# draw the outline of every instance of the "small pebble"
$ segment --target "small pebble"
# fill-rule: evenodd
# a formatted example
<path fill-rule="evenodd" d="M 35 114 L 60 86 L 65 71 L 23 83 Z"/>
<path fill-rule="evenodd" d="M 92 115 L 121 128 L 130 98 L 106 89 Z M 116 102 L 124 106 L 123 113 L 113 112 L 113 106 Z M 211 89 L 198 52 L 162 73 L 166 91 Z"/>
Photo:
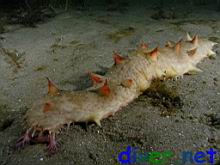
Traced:
<path fill-rule="evenodd" d="M 188 115 L 189 120 L 190 119 L 193 119 L 194 118 L 192 114 Z"/>
<path fill-rule="evenodd" d="M 179 119 L 175 119 L 175 122 L 179 122 L 180 120 Z"/>
<path fill-rule="evenodd" d="M 208 141 L 210 143 L 215 143 L 216 142 L 215 138 L 209 138 Z"/>
<path fill-rule="evenodd" d="M 216 77 L 212 79 L 215 81 L 219 81 L 218 80 Z"/>
<path fill-rule="evenodd" d="M 218 81 L 215 81 L 214 79 L 214 85 L 217 86 L 218 86 Z"/>
<path fill-rule="evenodd" d="M 197 122 L 196 123 L 199 121 L 197 120 L 199 119 L 195 118 L 194 117 L 193 122 Z"/>

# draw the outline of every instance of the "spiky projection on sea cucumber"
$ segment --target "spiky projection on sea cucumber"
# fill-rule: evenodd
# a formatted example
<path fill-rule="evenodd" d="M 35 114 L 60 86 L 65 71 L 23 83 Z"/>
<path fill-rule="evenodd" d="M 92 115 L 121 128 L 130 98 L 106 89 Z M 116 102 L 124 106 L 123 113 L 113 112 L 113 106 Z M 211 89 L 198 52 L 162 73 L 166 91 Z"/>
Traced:
<path fill-rule="evenodd" d="M 79 91 L 64 91 L 57 88 L 48 78 L 48 95 L 44 96 L 41 100 L 35 102 L 31 109 L 26 112 L 24 121 L 26 127 L 26 131 L 22 137 L 17 142 L 16 146 L 19 148 L 23 147 L 32 141 L 48 143 L 48 153 L 54 153 L 57 149 L 56 136 L 65 125 L 78 122 L 87 122 L 91 121 L 97 123 L 97 125 L 101 126 L 101 120 L 115 114 L 116 112 L 143 93 L 150 85 L 153 80 L 158 79 L 166 79 L 179 77 L 187 73 L 189 74 L 202 71 L 195 66 L 204 58 L 216 54 L 211 50 L 216 43 L 210 41 L 206 39 L 195 36 L 192 38 L 187 34 L 186 38 L 181 40 L 176 43 L 172 42 L 167 42 L 163 48 L 158 47 L 152 50 L 148 46 L 147 44 L 143 43 L 133 52 L 126 57 L 122 57 L 119 53 L 115 52 L 113 57 L 114 61 L 114 65 L 108 71 L 104 77 L 91 72 L 89 75 L 93 83 L 93 86 L 85 90 Z"/>

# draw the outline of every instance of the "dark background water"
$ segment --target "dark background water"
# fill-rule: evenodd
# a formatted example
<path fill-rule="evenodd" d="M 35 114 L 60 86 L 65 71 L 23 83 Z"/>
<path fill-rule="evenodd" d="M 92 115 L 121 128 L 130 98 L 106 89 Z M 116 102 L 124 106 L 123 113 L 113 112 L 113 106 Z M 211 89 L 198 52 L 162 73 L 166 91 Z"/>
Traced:
<path fill-rule="evenodd" d="M 137 1 L 129 0 L 46 0 L 0 0 L 1 9 L 3 7 L 12 8 L 25 7 L 23 8 L 35 7 L 51 5 L 58 6 L 65 6 L 68 2 L 68 5 L 69 7 L 74 6 L 74 7 L 79 6 L 87 6 L 108 5 L 116 4 L 123 5 L 150 5 L 154 4 L 161 5 L 174 5 L 179 4 L 198 5 L 219 5 L 220 1 L 218 0 L 171 0 L 135 0 Z"/>
<path fill-rule="evenodd" d="M 59 9 L 63 11 L 72 10 L 86 11 L 91 10 L 95 11 L 96 10 L 102 10 L 110 12 L 122 12 L 124 13 L 129 10 L 133 8 L 144 7 L 154 9 L 156 14 L 152 18 L 157 20 L 164 19 L 175 19 L 178 14 L 184 11 L 178 9 L 175 7 L 184 5 L 186 7 L 186 11 L 189 7 L 192 11 L 194 8 L 205 7 L 211 10 L 220 11 L 220 0 L 159 0 L 135 0 L 137 1 L 129 0 L 46 0 L 0 0 L 0 33 L 4 32 L 4 29 L 1 27 L 5 24 L 22 24 L 30 27 L 34 27 L 36 23 L 43 22 L 49 18 L 53 17 L 58 14 L 57 9 Z M 169 14 L 165 13 L 169 11 Z"/>

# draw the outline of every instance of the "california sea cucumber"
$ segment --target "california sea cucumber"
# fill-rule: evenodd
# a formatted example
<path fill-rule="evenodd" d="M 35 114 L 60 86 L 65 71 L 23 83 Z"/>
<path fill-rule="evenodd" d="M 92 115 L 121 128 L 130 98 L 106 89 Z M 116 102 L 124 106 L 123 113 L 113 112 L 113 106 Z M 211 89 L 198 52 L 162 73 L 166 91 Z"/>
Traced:
<path fill-rule="evenodd" d="M 26 132 L 24 134 L 17 142 L 16 146 L 20 148 L 32 141 L 41 142 L 48 142 L 48 153 L 54 153 L 57 149 L 56 136 L 65 125 L 69 125 L 76 122 L 86 122 L 91 121 L 96 123 L 100 126 L 100 121 L 103 119 L 115 114 L 120 109 L 139 96 L 148 88 L 153 80 L 158 79 L 165 79 L 178 77 L 191 72 L 197 72 L 202 71 L 195 66 L 204 58 L 216 54 L 211 50 L 216 43 L 203 38 L 199 38 L 196 36 L 192 38 L 187 34 L 186 39 L 178 41 L 177 43 L 169 42 L 162 48 L 149 49 L 147 44 L 143 43 L 133 52 L 126 57 L 122 57 L 117 53 L 114 54 L 114 63 L 113 67 L 109 69 L 105 76 L 101 76 L 90 72 L 89 74 L 93 83 L 93 86 L 85 90 L 79 91 L 67 91 L 59 90 L 48 78 L 48 95 L 44 97 L 33 105 L 31 109 L 26 112 L 25 119 Z"/>

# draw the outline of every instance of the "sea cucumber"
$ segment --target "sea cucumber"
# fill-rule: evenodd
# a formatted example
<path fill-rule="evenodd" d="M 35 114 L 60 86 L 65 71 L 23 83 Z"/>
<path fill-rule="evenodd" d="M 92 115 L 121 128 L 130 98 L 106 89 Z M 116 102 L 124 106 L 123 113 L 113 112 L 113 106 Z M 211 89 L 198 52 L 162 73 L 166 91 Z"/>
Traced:
<path fill-rule="evenodd" d="M 104 76 L 98 75 L 94 73 L 88 73 L 93 83 L 93 86 L 85 90 L 79 91 L 66 91 L 58 89 L 48 78 L 48 95 L 44 96 L 42 99 L 35 102 L 31 109 L 26 112 L 24 121 L 26 127 L 26 131 L 22 137 L 17 142 L 16 146 L 19 148 L 23 147 L 32 141 L 48 143 L 48 149 L 49 153 L 54 153 L 57 149 L 56 136 L 65 125 L 78 122 L 87 122 L 91 121 L 97 123 L 97 125 L 101 126 L 101 120 L 115 114 L 118 111 L 143 93 L 150 85 L 153 80 L 158 79 L 166 79 L 179 77 L 187 73 L 189 74 L 202 71 L 195 66 L 204 58 L 216 54 L 211 50 L 216 43 L 204 38 L 198 38 L 198 36 L 190 37 L 188 32 L 186 38 L 181 40 L 176 43 L 172 42 L 167 42 L 163 48 L 158 47 L 152 50 L 148 46 L 146 43 L 140 44 L 136 50 L 131 53 L 126 57 L 122 57 L 119 53 L 115 52 L 113 57 L 114 61 L 114 65 L 107 72 Z"/>

